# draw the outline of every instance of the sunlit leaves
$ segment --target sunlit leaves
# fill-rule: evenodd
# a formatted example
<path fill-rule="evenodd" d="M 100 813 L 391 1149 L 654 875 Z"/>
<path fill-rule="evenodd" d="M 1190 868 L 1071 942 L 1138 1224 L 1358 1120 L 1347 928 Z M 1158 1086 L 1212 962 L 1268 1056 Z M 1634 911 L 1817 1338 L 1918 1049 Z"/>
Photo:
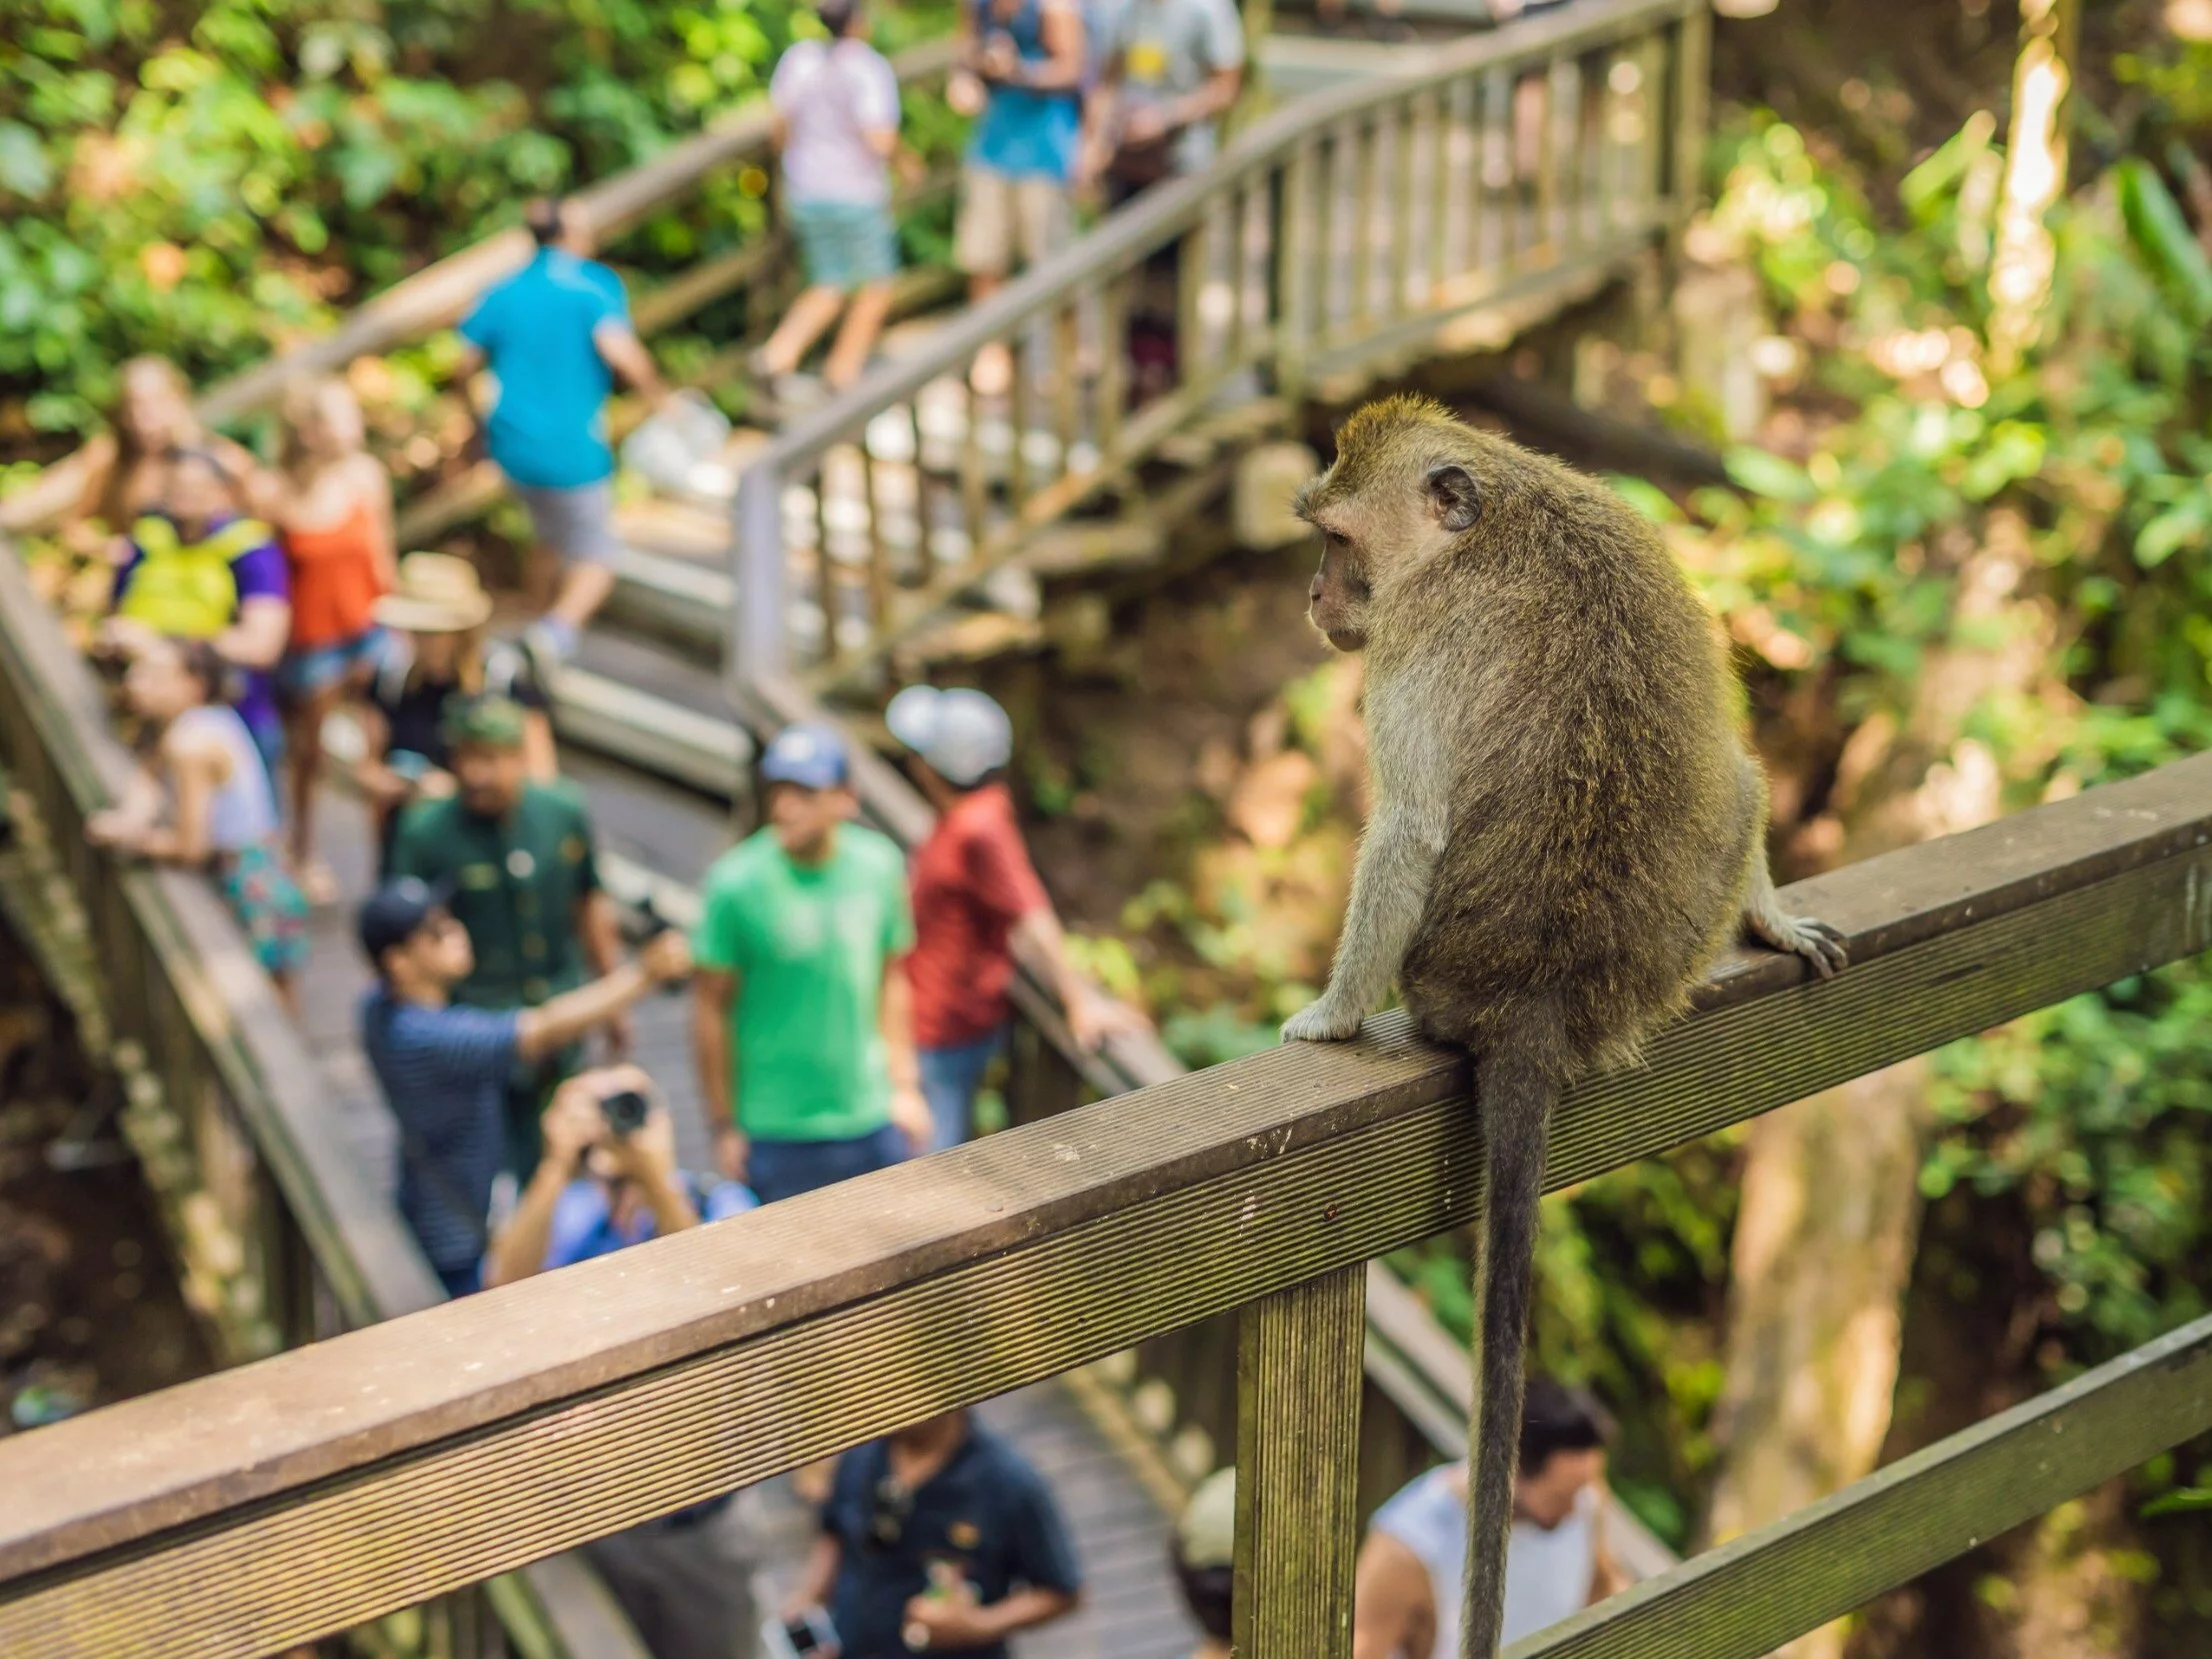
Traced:
<path fill-rule="evenodd" d="M 513 219 L 524 197 L 600 177 L 653 153 L 758 91 L 804 9 L 798 0 L 217 0 L 179 10 L 140 0 L 15 0 L 0 47 L 0 431 L 86 430 L 107 398 L 113 365 L 136 350 L 164 351 L 200 380 L 239 367 L 339 308 Z M 614 255 L 624 265 L 672 264 L 727 247 L 762 227 L 764 204 L 717 180 L 686 211 L 645 226 Z M 936 0 L 880 19 L 888 42 L 943 29 L 946 8 Z M 96 273 L 84 281 L 63 246 Z"/>

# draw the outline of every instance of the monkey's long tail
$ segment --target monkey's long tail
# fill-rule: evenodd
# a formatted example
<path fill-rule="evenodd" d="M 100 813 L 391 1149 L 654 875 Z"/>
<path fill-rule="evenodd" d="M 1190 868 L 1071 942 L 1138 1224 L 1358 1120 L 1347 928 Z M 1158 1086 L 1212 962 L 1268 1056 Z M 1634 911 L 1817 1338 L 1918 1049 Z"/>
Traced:
<path fill-rule="evenodd" d="M 1484 1231 L 1476 1270 L 1478 1398 L 1470 1425 L 1469 1523 L 1461 1643 L 1461 1659 L 1495 1659 L 1501 1642 L 1506 1560 L 1525 1384 L 1524 1359 L 1536 1233 L 1551 1117 L 1560 1091 L 1555 1075 L 1536 1058 L 1540 1046 L 1503 1046 L 1476 1058 L 1474 1074 L 1485 1133 L 1488 1175 Z"/>

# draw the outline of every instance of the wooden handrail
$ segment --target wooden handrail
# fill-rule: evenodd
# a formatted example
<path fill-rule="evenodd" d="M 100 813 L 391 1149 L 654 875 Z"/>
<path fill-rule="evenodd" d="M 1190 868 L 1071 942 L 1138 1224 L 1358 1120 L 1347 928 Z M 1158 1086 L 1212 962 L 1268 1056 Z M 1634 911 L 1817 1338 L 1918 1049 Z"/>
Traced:
<path fill-rule="evenodd" d="M 1512 73 L 1544 62 L 1567 50 L 1589 51 L 1702 7 L 1703 0 L 1581 0 L 1440 48 L 1418 74 L 1347 82 L 1276 110 L 1230 144 L 1212 167 L 1156 186 L 1091 232 L 1035 266 L 934 335 L 923 349 L 890 362 L 781 432 L 755 459 L 754 465 L 788 474 L 859 432 L 873 416 L 969 362 L 984 345 L 1007 339 L 1099 278 L 1130 268 L 1169 246 L 1198 220 L 1208 205 L 1284 160 L 1317 129 L 1335 121 L 1406 102 L 1480 69 Z"/>
<path fill-rule="evenodd" d="M 231 1112 L 251 1142 L 251 1160 L 269 1175 L 282 1210 L 229 1226 L 238 1256 L 262 1259 L 262 1281 L 247 1286 L 261 1303 L 258 1327 L 278 1339 L 310 1339 L 330 1317 L 356 1326 L 434 1306 L 445 1296 L 416 1242 L 355 1155 L 350 1130 L 299 1028 L 281 1006 L 240 931 L 205 879 L 185 871 L 115 867 L 81 840 L 85 818 L 117 800 L 136 767 L 110 729 L 106 699 L 92 674 L 32 590 L 13 548 L 0 537 L 0 765 L 42 808 L 42 824 L 91 917 L 89 949 L 98 955 L 102 995 L 122 1043 L 144 1049 L 144 1067 L 169 1097 L 169 1115 L 194 1153 L 215 1150 L 203 1137 Z M 644 1659 L 636 1638 L 587 1563 L 556 1556 L 486 1588 L 504 1614 L 520 1608 L 557 1639 L 565 1659 Z M 308 1271 L 319 1279 L 329 1306 L 318 1317 Z M 268 1306 L 268 1287 L 294 1307 Z"/>
<path fill-rule="evenodd" d="M 2212 1317 L 2199 1319 L 2047 1393 L 1907 1456 L 1842 1490 L 1616 1596 L 1509 1650 L 1507 1659 L 1758 1659 L 1803 1634 L 2204 1431 L 2212 1422 Z"/>
<path fill-rule="evenodd" d="M 1055 1374 L 1143 1337 L 1267 1297 L 1467 1221 L 1479 1211 L 1479 1114 L 1467 1108 L 1464 1058 L 1423 1045 L 1391 1014 L 1351 1046 L 1278 1049 L 740 1217 L 137 1400 L 0 1445 L 0 1651 L 120 1655 L 158 1631 L 164 1652 L 209 1654 L 278 1647 L 802 1462 L 942 1409 Z M 1605 1074 L 1570 1092 L 1561 1109 L 1547 1177 L 1554 1189 L 1658 1152 L 2036 1007 L 2208 947 L 2212 923 L 2212 757 L 2203 757 L 1797 885 L 1787 901 L 1844 929 L 1854 965 L 1832 982 L 1806 983 L 1794 958 L 1733 954 L 1639 1069 Z"/>
<path fill-rule="evenodd" d="M 1439 48 L 1416 74 L 1369 77 L 1296 100 L 1242 133 L 1202 173 L 1163 183 L 935 334 L 919 351 L 880 368 L 773 439 L 742 471 L 735 506 L 733 573 L 744 602 L 732 609 L 730 674 L 758 677 L 806 671 L 787 647 L 789 569 L 785 528 L 835 449 L 859 445 L 873 422 L 896 415 L 910 429 L 932 384 L 958 385 L 980 352 L 1060 329 L 1063 354 L 1049 388 L 1034 388 L 1032 370 L 1016 375 L 1006 513 L 993 519 L 985 459 L 976 448 L 977 401 L 969 400 L 967 452 L 960 458 L 958 554 L 931 551 L 919 594 L 891 595 L 889 540 L 879 519 L 893 514 L 848 481 L 838 515 L 817 511 L 816 536 L 873 546 L 865 553 L 834 556 L 822 566 L 823 675 L 847 678 L 1013 554 L 1027 536 L 1126 474 L 1179 429 L 1193 425 L 1233 371 L 1262 374 L 1288 395 L 1319 369 L 1368 366 L 1417 349 L 1453 319 L 1484 310 L 1500 315 L 1587 290 L 1676 221 L 1691 188 L 1678 142 L 1664 142 L 1654 113 L 1635 144 L 1632 183 L 1617 176 L 1627 152 L 1608 124 L 1566 159 L 1546 160 L 1530 204 L 1513 187 L 1496 189 L 1448 135 L 1467 127 L 1476 99 L 1493 127 L 1516 77 L 1542 70 L 1554 90 L 1577 89 L 1545 118 L 1587 124 L 1613 94 L 1611 77 L 1580 78 L 1583 65 L 1611 51 L 1645 53 L 1631 82 L 1651 112 L 1663 103 L 1691 108 L 1689 88 L 1679 84 L 1702 59 L 1703 0 L 1584 0 Z M 1111 318 L 1130 302 L 1142 268 L 1163 255 L 1178 261 L 1180 383 L 1136 412 L 1124 409 L 1118 342 L 1108 343 L 1096 383 L 1079 385 L 1073 343 L 1089 308 Z M 843 622 L 828 590 L 836 557 L 864 557 L 868 563 L 866 648 L 840 642 Z M 1373 171 L 1386 144 L 1401 175 L 1372 206 L 1377 179 L 1346 192 L 1346 169 Z M 1314 213 L 1356 215 L 1350 235 L 1313 235 Z M 1036 462 L 1027 453 L 1032 434 L 1053 439 L 1056 460 Z M 1254 252 L 1248 208 L 1268 222 L 1265 253 Z M 1502 252 L 1489 248 L 1483 213 L 1502 231 Z M 1457 252 L 1447 252 L 1445 228 L 1467 228 Z M 832 527 L 833 516 L 868 521 L 866 531 Z M 1426 251 L 1418 269 L 1411 259 L 1417 224 Z M 1415 151 L 1429 156 L 1428 171 L 1417 185 Z M 1477 150 L 1499 136 L 1484 128 Z"/>
<path fill-rule="evenodd" d="M 182 871 L 118 867 L 79 847 L 79 866 L 117 882 L 160 973 L 171 981 L 195 1018 L 212 1066 L 244 1118 L 325 1272 L 345 1320 L 363 1323 L 431 1306 L 443 1295 L 414 1241 L 352 1156 L 342 1113 L 320 1085 L 314 1057 L 206 881 Z M 53 828 L 74 833 L 85 817 L 119 799 L 136 766 L 110 728 L 108 701 L 86 664 L 34 594 L 13 548 L 0 537 L 0 668 L 6 703 L 23 712 L 18 732 L 37 744 L 67 790 L 71 818 Z"/>

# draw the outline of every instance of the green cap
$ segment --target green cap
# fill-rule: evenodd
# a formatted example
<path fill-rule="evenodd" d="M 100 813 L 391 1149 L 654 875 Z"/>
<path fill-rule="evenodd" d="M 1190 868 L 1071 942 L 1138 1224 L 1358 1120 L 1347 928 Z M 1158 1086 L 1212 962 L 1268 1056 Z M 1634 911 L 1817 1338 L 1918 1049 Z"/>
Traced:
<path fill-rule="evenodd" d="M 1183 1566 L 1200 1571 L 1233 1565 L 1234 1557 L 1234 1536 L 1236 1505 L 1234 1468 L 1223 1468 L 1208 1476 L 1196 1489 L 1184 1510 L 1177 1527 L 1176 1550 Z"/>
<path fill-rule="evenodd" d="M 515 700 L 502 695 L 487 694 L 453 699 L 448 702 L 442 723 L 443 732 L 449 746 L 481 745 L 505 748 L 519 748 L 524 741 L 525 711 Z"/>

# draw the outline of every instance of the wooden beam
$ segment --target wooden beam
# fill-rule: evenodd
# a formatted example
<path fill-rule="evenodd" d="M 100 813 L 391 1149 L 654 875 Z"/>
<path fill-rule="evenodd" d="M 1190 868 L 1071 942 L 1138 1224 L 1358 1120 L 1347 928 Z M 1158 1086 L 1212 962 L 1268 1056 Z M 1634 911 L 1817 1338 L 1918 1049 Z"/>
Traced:
<path fill-rule="evenodd" d="M 0 1443 L 0 1650 L 66 1655 L 264 1651 L 341 1627 L 849 1445 L 956 1403 L 983 1399 L 1469 1221 L 1478 1212 L 1479 1116 L 1466 1106 L 1464 1058 L 1422 1044 L 1391 1014 L 1346 1046 L 1282 1048 L 512 1287 L 433 1309 Z M 1798 960 L 1748 951 L 1731 956 L 1639 1069 L 1595 1077 L 1564 1100 L 1547 1177 L 1554 1189 L 1656 1153 L 1932 1046 L 2212 944 L 2212 755 L 1798 885 L 1787 901 L 1842 928 L 1855 960 L 1835 981 L 1807 982 Z"/>
<path fill-rule="evenodd" d="M 1264 1298 L 1243 1309 L 1238 1324 L 1237 1504 L 1234 1611 L 1236 1653 L 1248 1659 L 1351 1659 L 1353 1568 L 1357 1543 L 1358 1433 L 1362 1393 L 1365 1269 L 1352 1264 Z"/>

